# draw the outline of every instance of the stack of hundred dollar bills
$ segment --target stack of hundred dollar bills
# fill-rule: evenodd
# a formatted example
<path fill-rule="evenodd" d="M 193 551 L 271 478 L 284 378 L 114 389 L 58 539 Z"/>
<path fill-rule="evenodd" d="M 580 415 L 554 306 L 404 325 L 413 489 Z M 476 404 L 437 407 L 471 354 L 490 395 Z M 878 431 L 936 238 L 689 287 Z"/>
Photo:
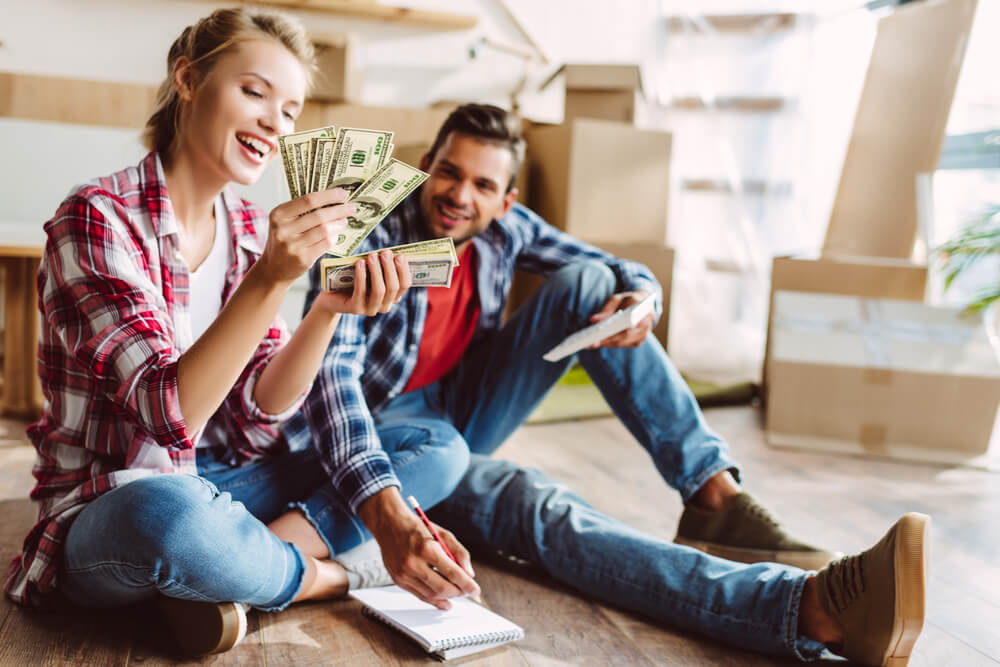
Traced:
<path fill-rule="evenodd" d="M 309 193 L 335 188 L 344 189 L 356 211 L 328 253 L 337 256 L 321 259 L 322 283 L 326 291 L 353 290 L 355 263 L 367 255 L 353 254 L 375 227 L 428 177 L 427 173 L 391 157 L 393 146 L 393 132 L 353 128 L 336 129 L 330 126 L 278 136 L 278 145 L 290 198 L 294 199 Z M 450 286 L 453 271 L 459 264 L 452 239 L 447 237 L 392 247 L 393 253 L 407 255 L 414 287 Z"/>

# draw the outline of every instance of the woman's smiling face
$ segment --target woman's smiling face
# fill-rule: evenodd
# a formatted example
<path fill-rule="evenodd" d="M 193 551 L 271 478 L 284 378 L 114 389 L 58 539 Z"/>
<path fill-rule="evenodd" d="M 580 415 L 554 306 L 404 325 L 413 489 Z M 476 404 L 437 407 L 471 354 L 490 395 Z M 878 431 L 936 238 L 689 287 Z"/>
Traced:
<path fill-rule="evenodd" d="M 275 40 L 255 39 L 238 43 L 221 55 L 203 79 L 194 82 L 193 87 L 181 85 L 179 92 L 186 105 L 176 148 L 194 155 L 197 164 L 225 182 L 234 182 L 246 185 L 256 182 L 275 155 L 278 135 L 293 131 L 295 120 L 301 111 L 307 87 L 307 75 L 303 65 L 289 50 Z"/>

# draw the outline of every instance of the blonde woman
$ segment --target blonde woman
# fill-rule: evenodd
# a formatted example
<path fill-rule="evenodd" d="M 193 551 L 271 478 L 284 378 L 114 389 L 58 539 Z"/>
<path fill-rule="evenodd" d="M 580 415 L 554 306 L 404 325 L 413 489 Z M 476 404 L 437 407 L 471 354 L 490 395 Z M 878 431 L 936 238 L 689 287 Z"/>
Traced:
<path fill-rule="evenodd" d="M 38 453 L 32 497 L 40 502 L 39 520 L 11 568 L 5 591 L 14 601 L 40 606 L 57 593 L 77 605 L 106 607 L 157 598 L 173 628 L 181 653 L 202 654 L 231 648 L 245 632 L 245 605 L 278 611 L 294 601 L 341 596 L 352 586 L 389 582 L 377 550 L 349 559 L 369 534 L 330 484 L 330 475 L 314 452 L 290 452 L 276 427 L 302 404 L 342 313 L 373 315 L 387 312 L 411 285 L 406 259 L 383 252 L 357 264 L 355 293 L 319 295 L 292 337 L 276 313 L 291 283 L 311 266 L 355 212 L 342 190 L 319 192 L 278 205 L 269 215 L 233 194 L 228 183 L 253 184 L 274 157 L 278 135 L 292 131 L 309 86 L 314 54 L 300 26 L 279 15 L 237 8 L 218 11 L 185 30 L 169 49 L 167 75 L 145 135 L 151 152 L 137 165 L 74 189 L 45 227 L 48 239 L 38 279 L 43 325 L 38 366 L 47 401 L 43 416 L 27 430 Z M 403 461 L 395 467 L 408 491 L 430 506 L 453 490 L 468 456 L 452 442 L 410 443 L 422 453 L 411 471 Z M 467 552 L 446 532 L 450 547 L 467 562 Z"/>

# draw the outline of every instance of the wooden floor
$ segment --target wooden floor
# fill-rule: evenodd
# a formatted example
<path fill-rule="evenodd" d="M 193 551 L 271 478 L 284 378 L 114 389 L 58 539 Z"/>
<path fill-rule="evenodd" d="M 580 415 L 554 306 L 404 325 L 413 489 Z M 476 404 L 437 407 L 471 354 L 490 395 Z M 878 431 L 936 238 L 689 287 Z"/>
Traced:
<path fill-rule="evenodd" d="M 744 469 L 747 486 L 785 519 L 801 536 L 850 553 L 872 544 L 899 514 L 913 509 L 934 517 L 931 585 L 927 622 L 910 665 L 969 667 L 1000 664 L 1000 475 L 977 471 L 834 457 L 769 449 L 764 443 L 756 411 L 745 407 L 708 410 L 708 421 L 729 440 Z M 534 571 L 477 561 L 477 573 L 488 605 L 527 628 L 527 637 L 520 643 L 456 661 L 464 665 L 720 665 L 741 666 L 785 665 L 794 663 L 741 651 L 658 626 L 565 589 Z M 615 419 L 605 419 L 523 427 L 499 454 L 537 467 L 570 484 L 602 510 L 662 537 L 672 538 L 681 507 L 678 497 L 661 482 L 644 453 Z M 406 665 L 433 662 L 413 644 L 359 613 L 357 602 L 336 601 L 295 606 L 280 614 L 251 613 L 249 637 L 233 651 L 201 662 L 218 665 Z M 176 664 L 143 609 L 106 613 L 29 613 L 4 601 L 0 605 L 0 665 L 18 666 L 31 664 L 148 665 Z M 33 520 L 33 511 L 26 500 L 34 451 L 23 444 L 23 424 L 0 421 L 0 563 L 5 569 Z"/>

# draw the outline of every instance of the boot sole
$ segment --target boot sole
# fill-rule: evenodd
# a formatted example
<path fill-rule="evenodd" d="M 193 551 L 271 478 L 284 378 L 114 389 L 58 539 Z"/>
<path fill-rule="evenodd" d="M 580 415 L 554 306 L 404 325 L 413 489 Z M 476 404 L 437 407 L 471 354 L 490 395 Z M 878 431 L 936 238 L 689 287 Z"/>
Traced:
<path fill-rule="evenodd" d="M 820 570 L 830 562 L 845 555 L 838 552 L 806 551 L 782 551 L 751 549 L 726 546 L 715 543 L 691 540 L 679 536 L 674 539 L 675 543 L 694 548 L 714 556 L 737 562 L 750 564 L 764 562 L 770 562 L 788 565 L 805 570 Z"/>
<path fill-rule="evenodd" d="M 171 630 L 178 651 L 186 656 L 195 657 L 228 651 L 236 646 L 243 638 L 247 631 L 247 621 L 245 613 L 238 609 L 235 603 L 210 603 L 160 596 L 156 601 L 156 606 Z"/>
<path fill-rule="evenodd" d="M 909 513 L 900 518 L 895 543 L 894 563 L 896 592 L 893 625 L 889 643 L 882 660 L 882 667 L 907 667 L 913 647 L 922 630 L 925 611 L 925 599 L 928 568 L 928 547 L 930 531 L 930 517 L 919 513 Z"/>

